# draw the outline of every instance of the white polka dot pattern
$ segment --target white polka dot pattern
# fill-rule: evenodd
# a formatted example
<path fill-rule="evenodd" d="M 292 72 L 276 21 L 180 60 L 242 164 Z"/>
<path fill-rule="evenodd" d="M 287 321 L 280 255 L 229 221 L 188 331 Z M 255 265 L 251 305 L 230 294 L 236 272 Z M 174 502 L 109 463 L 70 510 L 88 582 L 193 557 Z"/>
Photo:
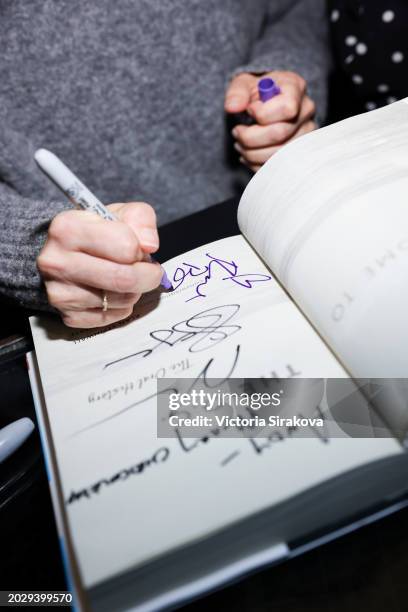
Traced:
<path fill-rule="evenodd" d="M 367 45 L 363 43 L 358 43 L 356 47 L 356 51 L 358 53 L 356 54 L 363 55 L 367 53 Z"/>
<path fill-rule="evenodd" d="M 360 75 L 356 74 L 352 76 L 352 82 L 358 85 L 363 83 L 363 77 Z"/>
<path fill-rule="evenodd" d="M 340 14 L 339 10 L 336 9 L 331 12 L 331 20 L 333 23 L 338 21 Z"/>
<path fill-rule="evenodd" d="M 408 0 L 329 0 L 330 10 L 328 18 L 331 22 L 332 42 L 336 57 L 341 64 L 341 74 L 339 71 L 339 84 L 345 76 L 354 87 L 354 100 L 350 97 L 349 107 L 357 112 L 370 111 L 395 102 L 408 95 L 408 80 L 405 76 L 408 57 Z"/>
<path fill-rule="evenodd" d="M 391 10 L 386 10 L 382 15 L 382 19 L 384 23 L 389 23 L 393 21 L 395 16 L 394 12 Z"/>
<path fill-rule="evenodd" d="M 394 63 L 400 63 L 404 60 L 404 56 L 402 52 L 398 51 L 396 51 L 392 54 L 391 58 Z"/>

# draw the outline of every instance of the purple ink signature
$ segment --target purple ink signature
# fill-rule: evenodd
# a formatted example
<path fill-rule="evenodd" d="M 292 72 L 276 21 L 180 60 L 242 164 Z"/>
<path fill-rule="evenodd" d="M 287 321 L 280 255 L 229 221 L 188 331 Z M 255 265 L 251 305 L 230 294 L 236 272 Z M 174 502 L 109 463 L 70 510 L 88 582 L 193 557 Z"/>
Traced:
<path fill-rule="evenodd" d="M 206 253 L 208 259 L 208 263 L 201 267 L 190 263 L 184 262 L 175 270 L 172 280 L 174 289 L 179 288 L 186 280 L 198 277 L 202 277 L 202 281 L 195 287 L 193 296 L 186 300 L 186 302 L 199 298 L 206 297 L 205 289 L 204 288 L 217 273 L 221 273 L 221 281 L 230 281 L 246 289 L 252 289 L 255 283 L 271 281 L 272 276 L 258 273 L 239 273 L 239 267 L 237 263 L 232 260 L 228 261 L 218 258 Z"/>

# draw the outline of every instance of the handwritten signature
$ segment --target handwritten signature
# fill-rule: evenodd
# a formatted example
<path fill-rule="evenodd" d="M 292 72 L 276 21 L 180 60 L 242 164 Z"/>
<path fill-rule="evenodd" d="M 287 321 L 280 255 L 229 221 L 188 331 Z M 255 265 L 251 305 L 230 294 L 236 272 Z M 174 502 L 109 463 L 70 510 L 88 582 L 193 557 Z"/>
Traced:
<path fill-rule="evenodd" d="M 150 331 L 149 336 L 157 342 L 151 347 L 119 358 L 104 365 L 104 370 L 120 362 L 133 358 L 144 358 L 149 357 L 152 353 L 165 346 L 172 347 L 181 343 L 186 343 L 186 347 L 190 353 L 194 353 L 204 351 L 213 347 L 239 331 L 242 327 L 237 324 L 229 324 L 241 308 L 239 304 L 231 304 L 209 308 L 196 314 L 181 322 L 175 324 L 169 328 Z"/>
<path fill-rule="evenodd" d="M 225 276 L 221 276 L 221 281 L 230 281 L 246 289 L 252 289 L 255 283 L 271 281 L 272 276 L 259 273 L 239 273 L 239 267 L 237 263 L 232 260 L 230 261 L 224 260 L 207 253 L 205 255 L 208 259 L 208 263 L 201 267 L 190 263 L 184 262 L 175 270 L 172 280 L 174 289 L 179 288 L 186 280 L 198 277 L 203 277 L 201 282 L 194 287 L 194 295 L 186 300 L 186 302 L 199 298 L 207 297 L 204 288 L 215 276 L 217 272 Z"/>

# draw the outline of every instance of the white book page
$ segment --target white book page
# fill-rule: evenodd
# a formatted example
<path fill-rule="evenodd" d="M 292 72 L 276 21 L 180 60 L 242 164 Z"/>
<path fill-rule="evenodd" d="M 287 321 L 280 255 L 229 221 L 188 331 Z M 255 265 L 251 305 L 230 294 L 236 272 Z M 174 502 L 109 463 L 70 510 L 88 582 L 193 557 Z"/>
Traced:
<path fill-rule="evenodd" d="M 406 320 L 408 309 L 408 106 L 405 100 L 382 109 L 343 121 L 303 137 L 284 148 L 261 169 L 247 187 L 240 204 L 238 217 L 241 230 L 354 377 L 406 377 L 408 368 L 408 327 Z"/>
<path fill-rule="evenodd" d="M 208 377 L 346 377 L 343 369 L 241 236 L 210 244 L 167 262 L 166 271 L 178 287 L 172 294 L 148 295 L 135 321 L 99 334 L 97 329 L 79 333 L 62 326 L 56 319 L 32 318 L 31 324 L 67 511 L 67 515 L 84 585 L 88 587 L 155 557 L 204 536 L 338 474 L 375 459 L 402 452 L 395 439 L 333 439 L 326 443 L 318 434 L 310 439 L 288 438 L 278 442 L 271 432 L 271 439 L 221 439 L 198 440 L 158 439 L 156 433 L 156 377 L 200 377 L 204 371 Z M 203 271 L 213 262 L 206 274 L 193 278 L 187 270 Z"/>

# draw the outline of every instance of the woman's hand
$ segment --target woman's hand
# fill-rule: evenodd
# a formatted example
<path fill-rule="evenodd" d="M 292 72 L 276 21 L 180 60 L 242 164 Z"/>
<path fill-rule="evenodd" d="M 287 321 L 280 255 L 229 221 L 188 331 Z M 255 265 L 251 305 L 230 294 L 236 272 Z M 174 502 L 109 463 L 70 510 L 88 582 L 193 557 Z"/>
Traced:
<path fill-rule="evenodd" d="M 240 156 L 240 161 L 255 172 L 273 155 L 285 144 L 315 129 L 314 117 L 316 109 L 314 103 L 307 94 L 306 82 L 299 74 L 292 72 L 280 72 L 276 71 L 260 76 L 247 73 L 240 74 L 232 80 L 226 92 L 225 109 L 227 113 L 236 113 L 246 111 L 253 119 L 255 124 L 251 126 L 238 125 L 231 131 L 235 141 L 235 147 Z M 281 90 L 280 94 L 264 103 L 260 101 L 257 86 L 260 78 L 270 77 L 277 83 Z"/>
<path fill-rule="evenodd" d="M 37 260 L 37 265 L 45 284 L 50 304 L 59 311 L 65 324 L 70 327 L 87 328 L 104 326 L 126 318 L 130 315 L 141 294 L 152 290 L 160 284 L 163 272 L 160 265 L 144 261 L 145 254 L 155 252 L 159 245 L 155 214 L 152 207 L 145 203 L 109 204 L 108 209 L 114 213 L 119 221 L 109 221 L 89 212 L 74 210 L 65 211 L 57 215 L 50 224 L 47 241 Z M 103 310 L 105 294 L 108 308 Z"/>

